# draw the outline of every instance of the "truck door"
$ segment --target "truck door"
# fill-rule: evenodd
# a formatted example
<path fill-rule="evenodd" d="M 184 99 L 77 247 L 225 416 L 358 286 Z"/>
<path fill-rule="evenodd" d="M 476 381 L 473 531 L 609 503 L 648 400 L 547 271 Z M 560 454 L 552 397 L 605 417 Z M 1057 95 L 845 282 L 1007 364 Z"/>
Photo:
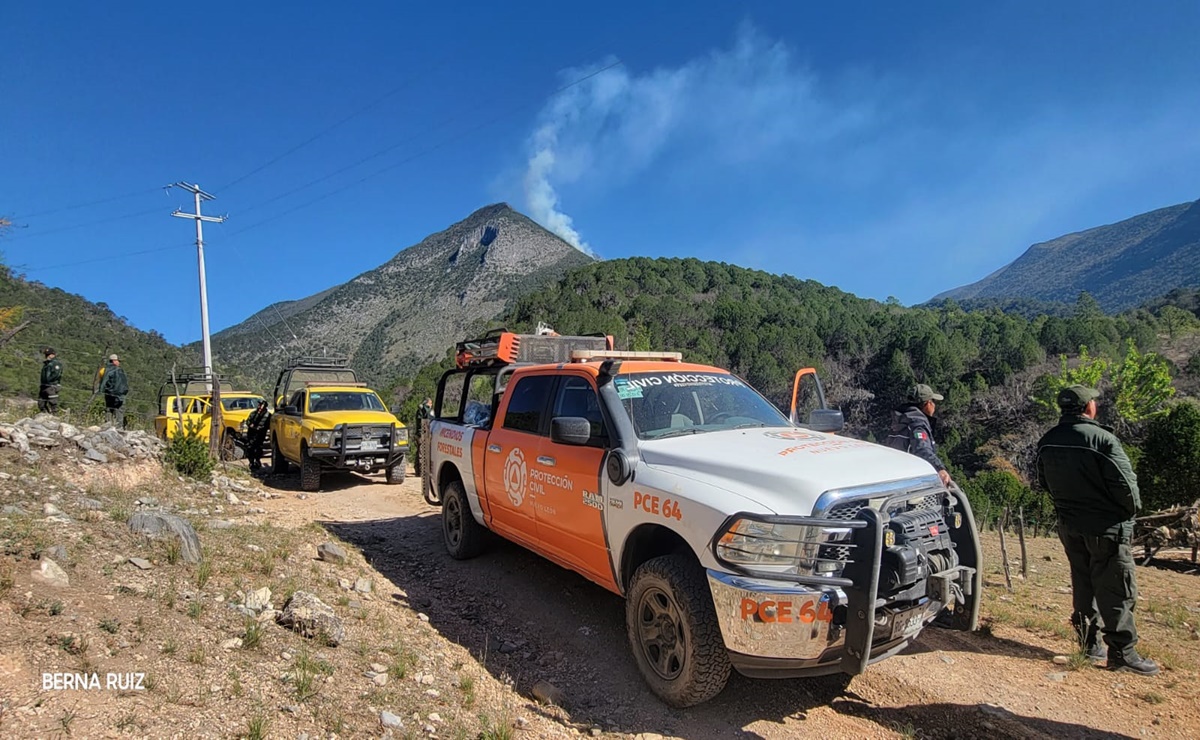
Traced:
<path fill-rule="evenodd" d="M 293 413 L 285 413 L 281 410 L 277 413 L 278 423 L 278 446 L 283 455 L 292 460 L 298 460 L 300 451 L 301 421 L 307 399 L 305 390 L 300 390 L 295 393 L 285 407 Z"/>
<path fill-rule="evenodd" d="M 605 535 L 605 508 L 601 479 L 608 436 L 596 389 L 589 378 L 579 375 L 567 375 L 560 379 L 552 408 L 551 418 L 570 417 L 587 419 L 591 426 L 591 437 L 585 445 L 555 443 L 549 436 L 544 439 L 531 485 L 537 487 L 539 505 L 536 510 L 539 539 L 552 556 L 611 590 L 616 590 Z"/>
<path fill-rule="evenodd" d="M 490 528 L 538 551 L 534 508 L 539 504 L 532 485 L 541 448 L 549 427 L 548 410 L 557 378 L 552 375 L 523 375 L 510 383 L 501 405 L 499 423 L 494 425 L 487 438 L 484 456 L 484 477 Z"/>

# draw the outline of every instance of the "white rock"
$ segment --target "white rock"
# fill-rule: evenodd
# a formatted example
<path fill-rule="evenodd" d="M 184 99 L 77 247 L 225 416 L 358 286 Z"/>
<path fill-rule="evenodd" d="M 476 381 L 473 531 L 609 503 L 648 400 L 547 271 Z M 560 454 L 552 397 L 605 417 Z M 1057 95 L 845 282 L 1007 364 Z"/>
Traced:
<path fill-rule="evenodd" d="M 64 588 L 69 586 L 69 576 L 59 565 L 49 558 L 43 558 L 40 562 L 38 569 L 32 572 L 31 577 L 36 581 L 55 588 Z"/>
<path fill-rule="evenodd" d="M 248 594 L 245 599 L 244 604 L 245 607 L 255 612 L 259 612 L 269 607 L 272 593 L 269 587 L 265 586 Z"/>

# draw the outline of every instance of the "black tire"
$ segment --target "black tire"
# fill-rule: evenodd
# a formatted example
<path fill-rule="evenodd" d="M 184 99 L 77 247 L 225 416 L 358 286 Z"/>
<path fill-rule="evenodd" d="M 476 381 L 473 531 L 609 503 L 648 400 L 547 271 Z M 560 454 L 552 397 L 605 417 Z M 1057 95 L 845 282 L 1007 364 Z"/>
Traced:
<path fill-rule="evenodd" d="M 464 560 L 476 557 L 482 552 L 486 543 L 486 530 L 476 521 L 471 513 L 463 484 L 459 481 L 453 481 L 446 488 L 442 496 L 442 527 L 444 540 L 448 553 L 455 559 Z"/>
<path fill-rule="evenodd" d="M 321 466 L 319 460 L 312 458 L 309 454 L 307 446 L 302 443 L 301 448 L 300 475 L 300 486 L 302 491 L 311 492 L 319 491 L 321 475 Z"/>
<path fill-rule="evenodd" d="M 404 482 L 406 475 L 406 463 L 403 459 L 394 465 L 386 469 L 385 475 L 386 483 L 394 485 L 400 484 Z"/>
<path fill-rule="evenodd" d="M 678 709 L 693 706 L 713 698 L 724 689 L 732 669 L 712 601 L 711 593 L 699 564 L 687 555 L 676 554 L 655 558 L 643 563 L 634 574 L 627 596 L 626 607 L 627 632 L 636 663 L 649 687 L 665 703 Z"/>
<path fill-rule="evenodd" d="M 219 448 L 221 461 L 231 461 L 241 459 L 245 456 L 240 447 L 238 447 L 233 433 L 229 430 L 224 430 Z"/>
<path fill-rule="evenodd" d="M 271 473 L 278 475 L 289 473 L 290 465 L 281 453 L 276 440 L 272 438 L 271 451 L 272 462 Z"/>

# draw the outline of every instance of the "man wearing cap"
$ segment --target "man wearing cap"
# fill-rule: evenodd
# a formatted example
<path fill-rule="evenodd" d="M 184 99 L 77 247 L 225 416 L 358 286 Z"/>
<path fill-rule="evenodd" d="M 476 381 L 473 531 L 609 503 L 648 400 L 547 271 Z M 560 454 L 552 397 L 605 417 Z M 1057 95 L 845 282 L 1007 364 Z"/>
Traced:
<path fill-rule="evenodd" d="M 63 369 L 62 362 L 57 359 L 55 350 L 50 347 L 43 348 L 44 362 L 41 370 L 38 403 L 38 408 L 40 412 L 56 413 L 58 408 L 60 387 Z"/>
<path fill-rule="evenodd" d="M 1111 429 L 1096 422 L 1098 391 L 1083 385 L 1071 385 L 1058 392 L 1057 402 L 1062 414 L 1058 425 L 1047 432 L 1038 443 L 1037 470 L 1041 485 L 1049 492 L 1057 512 L 1059 536 L 1070 564 L 1073 598 L 1072 621 L 1084 650 L 1095 663 L 1107 659 L 1107 668 L 1150 676 L 1160 672 L 1156 663 L 1136 653 L 1137 635 L 1133 613 L 1137 597 L 1136 576 L 1130 544 L 1134 518 L 1141 505 L 1135 474 L 1126 453 Z M 1100 642 L 1098 633 L 1102 633 L 1107 649 Z"/>
<path fill-rule="evenodd" d="M 893 410 L 890 434 L 886 441 L 887 446 L 908 452 L 924 459 L 934 467 L 944 485 L 950 485 L 951 479 L 944 464 L 938 456 L 936 450 L 936 443 L 933 438 L 933 427 L 935 420 L 936 401 L 944 400 L 943 396 L 935 392 L 928 384 L 917 384 L 910 391 L 905 403 Z"/>
<path fill-rule="evenodd" d="M 128 380 L 116 353 L 109 356 L 109 365 L 104 374 L 99 391 L 104 394 L 107 417 L 116 426 L 124 427 L 124 406 L 125 398 L 128 392 Z"/>

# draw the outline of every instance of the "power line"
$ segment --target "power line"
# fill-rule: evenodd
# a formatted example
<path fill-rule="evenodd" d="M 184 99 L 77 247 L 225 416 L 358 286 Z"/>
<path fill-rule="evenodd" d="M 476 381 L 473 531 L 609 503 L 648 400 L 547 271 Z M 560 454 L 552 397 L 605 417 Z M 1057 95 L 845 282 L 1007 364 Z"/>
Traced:
<path fill-rule="evenodd" d="M 305 208 L 325 199 L 333 196 L 373 178 L 386 173 L 420 158 L 496 123 L 513 114 L 528 107 L 534 103 L 528 103 L 515 106 L 496 116 L 437 143 L 383 168 L 379 169 L 285 211 L 236 230 L 230 233 L 227 238 L 231 238 Z M 618 60 L 602 68 L 596 70 L 556 90 L 547 97 L 552 98 L 586 81 L 622 64 L 622 61 Z"/>
<path fill-rule="evenodd" d="M 452 57 L 447 55 L 434 64 L 427 66 L 421 73 L 410 76 L 400 85 L 392 89 L 368 103 L 295 145 L 282 153 L 217 189 L 219 191 L 225 191 L 273 165 L 338 128 L 353 119 L 380 105 L 384 101 L 404 90 L 427 73 L 431 72 L 447 63 Z"/>
<path fill-rule="evenodd" d="M 57 228 L 46 231 L 41 231 L 29 234 L 21 234 L 8 238 L 10 242 L 50 235 L 76 229 L 99 225 L 155 213 L 161 213 L 161 208 L 157 208 L 111 217 L 96 220 Z"/>
<path fill-rule="evenodd" d="M 58 213 L 92 206 L 104 204 L 139 196 L 153 192 L 157 192 L 161 188 L 151 188 L 97 200 L 73 204 L 52 209 L 29 213 L 17 214 L 12 218 L 19 218 L 23 219 Z"/>
<path fill-rule="evenodd" d="M 513 106 L 500 114 L 417 152 L 397 162 L 363 176 L 340 187 L 309 200 L 293 208 L 231 232 L 216 242 L 223 246 L 226 239 L 230 239 L 302 209 L 418 159 L 500 121 L 515 113 L 554 97 L 624 63 L 617 60 L 553 91 L 545 98 Z M 26 273 L 41 272 L 84 264 L 90 264 L 190 247 L 194 244 L 173 246 L 131 251 L 115 255 L 35 267 L 13 266 Z M 153 210 L 64 228 L 59 231 L 118 220 L 148 213 L 159 213 L 158 208 Z M 384 151 L 355 163 L 352 168 L 397 148 L 393 146 Z M 309 184 L 315 184 L 350 168 L 342 168 Z M 283 197 L 277 196 L 243 210 L 251 210 Z M 293 193 L 309 185 L 289 191 L 284 195 Z M 42 232 L 38 236 L 54 232 Z"/>
<path fill-rule="evenodd" d="M 195 246 L 191 243 L 126 252 L 115 255 L 41 266 L 29 267 L 18 265 L 13 266 L 15 271 L 26 273 L 41 272 L 51 270 L 122 259 L 130 257 L 188 248 Z"/>

